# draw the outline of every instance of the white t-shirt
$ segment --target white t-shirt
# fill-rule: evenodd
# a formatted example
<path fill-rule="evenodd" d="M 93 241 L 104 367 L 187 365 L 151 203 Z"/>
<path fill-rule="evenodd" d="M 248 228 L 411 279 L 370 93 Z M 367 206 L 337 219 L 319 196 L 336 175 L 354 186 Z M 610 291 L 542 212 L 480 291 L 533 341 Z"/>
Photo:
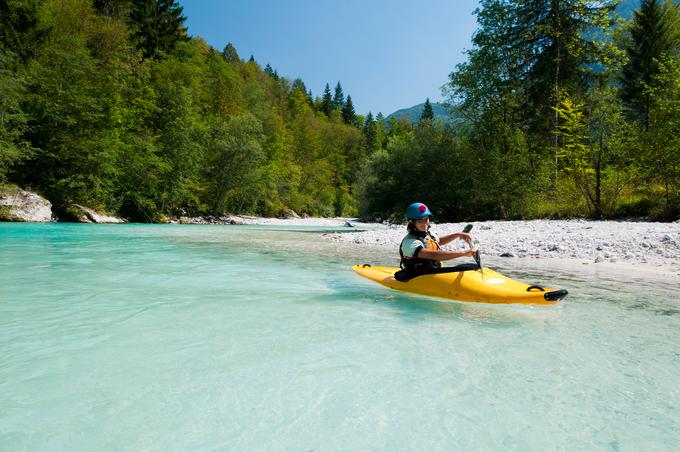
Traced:
<path fill-rule="evenodd" d="M 430 245 L 423 242 L 424 238 L 420 238 L 417 236 L 410 233 L 403 238 L 401 246 L 401 250 L 404 256 L 408 258 L 414 257 L 419 250 L 424 248 L 427 249 Z M 430 236 L 439 244 L 439 237 L 436 233 L 430 232 Z"/>

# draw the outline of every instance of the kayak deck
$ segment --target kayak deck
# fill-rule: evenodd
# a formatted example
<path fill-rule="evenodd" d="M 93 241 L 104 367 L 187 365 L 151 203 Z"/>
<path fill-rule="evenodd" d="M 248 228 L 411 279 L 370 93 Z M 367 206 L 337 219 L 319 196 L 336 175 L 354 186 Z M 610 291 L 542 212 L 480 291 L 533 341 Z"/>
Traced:
<path fill-rule="evenodd" d="M 489 268 L 422 275 L 403 282 L 395 279 L 394 274 L 401 269 L 394 267 L 372 266 L 365 264 L 351 267 L 357 274 L 391 289 L 428 296 L 466 302 L 475 302 L 501 304 L 554 304 L 567 295 L 567 291 L 530 285 L 509 278 Z"/>

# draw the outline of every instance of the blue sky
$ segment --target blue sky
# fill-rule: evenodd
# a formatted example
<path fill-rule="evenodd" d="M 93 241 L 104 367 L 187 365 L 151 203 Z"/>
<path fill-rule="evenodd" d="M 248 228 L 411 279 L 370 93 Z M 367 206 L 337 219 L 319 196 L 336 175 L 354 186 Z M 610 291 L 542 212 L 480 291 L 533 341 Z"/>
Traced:
<path fill-rule="evenodd" d="M 396 110 L 424 102 L 427 97 L 434 102 L 442 99 L 440 88 L 456 65 L 465 60 L 463 51 L 471 47 L 470 39 L 477 25 L 473 12 L 478 5 L 478 0 L 431 0 L 424 2 L 399 0 L 179 0 L 187 17 L 186 24 L 192 36 L 201 36 L 211 45 L 220 50 L 230 41 L 244 60 L 252 55 L 263 68 L 268 62 L 280 75 L 292 80 L 300 76 L 316 97 L 321 95 L 327 82 L 333 89 L 339 80 L 346 94 L 350 94 L 357 113 L 362 114 L 383 112 L 386 116 Z"/>

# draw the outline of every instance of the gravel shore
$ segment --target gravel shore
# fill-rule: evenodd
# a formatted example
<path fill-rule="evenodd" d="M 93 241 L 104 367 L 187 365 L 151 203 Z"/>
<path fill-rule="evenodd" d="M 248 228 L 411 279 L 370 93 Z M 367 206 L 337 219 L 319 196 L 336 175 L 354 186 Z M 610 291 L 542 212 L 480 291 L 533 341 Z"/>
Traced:
<path fill-rule="evenodd" d="M 668 223 L 616 221 L 558 220 L 533 220 L 529 221 L 496 221 L 476 222 L 472 231 L 476 246 L 483 255 L 504 258 L 553 259 L 591 264 L 613 264 L 634 266 L 646 270 L 654 268 L 664 270 L 668 275 L 680 276 L 680 222 Z M 347 232 L 336 232 L 324 234 L 326 240 L 379 248 L 396 250 L 405 233 L 405 225 L 394 225 L 357 222 L 353 219 L 341 218 L 319 219 L 314 218 L 283 220 L 250 218 L 247 222 L 262 224 L 277 224 L 338 227 L 347 228 Z M 461 231 L 466 223 L 432 224 L 432 230 L 441 235 Z M 456 241 L 446 248 L 457 249 L 466 246 L 460 241 Z M 358 230 L 352 231 L 350 225 Z"/>

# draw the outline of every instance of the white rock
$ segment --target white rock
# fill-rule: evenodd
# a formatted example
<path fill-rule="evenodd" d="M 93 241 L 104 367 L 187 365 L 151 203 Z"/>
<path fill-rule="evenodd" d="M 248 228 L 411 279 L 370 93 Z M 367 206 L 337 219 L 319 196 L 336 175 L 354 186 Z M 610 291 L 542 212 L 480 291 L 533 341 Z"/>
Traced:
<path fill-rule="evenodd" d="M 23 190 L 15 186 L 6 186 L 0 190 L 0 221 L 37 222 L 48 222 L 52 221 L 51 203 L 35 193 Z"/>
<path fill-rule="evenodd" d="M 74 207 L 79 210 L 84 214 L 80 218 L 80 222 L 105 223 L 126 223 L 127 221 L 123 219 L 99 213 L 92 209 L 78 204 L 73 204 L 73 208 Z"/>

